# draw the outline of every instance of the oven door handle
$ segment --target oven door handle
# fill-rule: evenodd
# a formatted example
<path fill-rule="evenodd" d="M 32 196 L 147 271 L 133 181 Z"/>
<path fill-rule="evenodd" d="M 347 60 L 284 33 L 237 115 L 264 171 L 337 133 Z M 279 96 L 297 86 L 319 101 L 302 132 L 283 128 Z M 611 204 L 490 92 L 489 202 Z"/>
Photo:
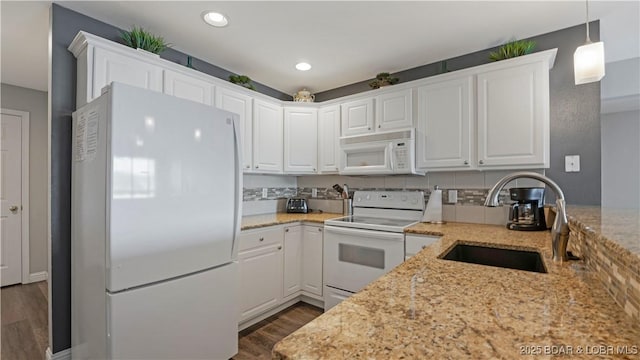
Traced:
<path fill-rule="evenodd" d="M 339 227 L 331 226 L 325 226 L 325 235 L 327 232 L 331 233 L 354 236 L 363 235 L 370 238 L 382 239 L 390 241 L 404 242 L 404 233 L 395 233 L 379 231 L 362 229 L 343 228 Z"/>

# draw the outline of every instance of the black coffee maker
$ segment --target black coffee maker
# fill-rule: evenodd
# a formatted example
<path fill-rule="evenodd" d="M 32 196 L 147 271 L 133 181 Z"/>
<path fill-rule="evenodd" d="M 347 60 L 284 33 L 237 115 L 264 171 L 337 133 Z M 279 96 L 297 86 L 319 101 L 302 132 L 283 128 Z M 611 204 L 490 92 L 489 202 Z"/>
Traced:
<path fill-rule="evenodd" d="M 547 230 L 544 212 L 544 188 L 540 187 L 532 187 L 528 188 L 510 188 L 510 199 L 515 202 L 511 206 L 507 228 L 511 230 L 526 231 L 538 231 Z"/>

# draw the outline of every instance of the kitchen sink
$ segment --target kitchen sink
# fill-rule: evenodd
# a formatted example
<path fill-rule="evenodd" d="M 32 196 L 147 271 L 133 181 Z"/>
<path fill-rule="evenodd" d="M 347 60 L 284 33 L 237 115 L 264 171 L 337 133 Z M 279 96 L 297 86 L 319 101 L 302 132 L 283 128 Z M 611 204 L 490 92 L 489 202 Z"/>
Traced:
<path fill-rule="evenodd" d="M 539 253 L 534 251 L 518 250 L 480 246 L 476 245 L 462 244 L 457 244 L 441 257 L 441 259 L 505 268 L 542 273 L 547 273 L 541 257 Z"/>

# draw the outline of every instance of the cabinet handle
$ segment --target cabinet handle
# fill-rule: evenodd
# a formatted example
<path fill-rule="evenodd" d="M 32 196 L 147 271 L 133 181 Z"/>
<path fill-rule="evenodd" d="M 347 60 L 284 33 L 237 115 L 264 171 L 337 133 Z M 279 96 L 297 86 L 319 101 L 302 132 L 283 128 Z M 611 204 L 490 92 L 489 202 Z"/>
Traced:
<path fill-rule="evenodd" d="M 381 125 L 378 125 L 378 128 L 381 128 Z"/>
<path fill-rule="evenodd" d="M 264 237 L 260 237 L 259 240 L 260 242 L 264 241 Z"/>
<path fill-rule="evenodd" d="M 484 164 L 484 161 L 483 160 L 479 160 L 479 164 Z"/>
<path fill-rule="evenodd" d="M 316 170 L 316 168 L 313 168 L 314 173 Z"/>
<path fill-rule="evenodd" d="M 257 165 L 255 165 L 255 168 L 258 169 L 260 167 Z"/>
<path fill-rule="evenodd" d="M 466 159 L 464 162 L 464 165 L 468 165 L 469 163 Z"/>
<path fill-rule="evenodd" d="M 422 245 L 421 248 L 424 249 L 427 247 L 426 245 Z"/>
<path fill-rule="evenodd" d="M 282 249 L 282 246 L 278 246 L 277 249 L 280 250 Z"/>
<path fill-rule="evenodd" d="M 317 231 L 322 232 L 322 229 L 320 228 L 317 229 L 319 230 Z"/>
<path fill-rule="evenodd" d="M 370 126 L 369 128 L 368 126 L 368 130 L 371 130 Z"/>
<path fill-rule="evenodd" d="M 284 232 L 289 232 L 289 228 L 288 228 L 284 230 L 286 231 Z"/>

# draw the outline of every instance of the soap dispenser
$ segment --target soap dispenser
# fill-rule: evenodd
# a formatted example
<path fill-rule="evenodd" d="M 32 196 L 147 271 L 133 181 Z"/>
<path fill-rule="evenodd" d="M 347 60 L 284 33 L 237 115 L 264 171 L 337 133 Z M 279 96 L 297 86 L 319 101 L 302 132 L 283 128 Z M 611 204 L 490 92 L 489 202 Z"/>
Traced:
<path fill-rule="evenodd" d="M 427 205 L 421 222 L 439 224 L 443 224 L 442 209 L 442 191 L 436 184 L 433 191 L 431 191 Z"/>

